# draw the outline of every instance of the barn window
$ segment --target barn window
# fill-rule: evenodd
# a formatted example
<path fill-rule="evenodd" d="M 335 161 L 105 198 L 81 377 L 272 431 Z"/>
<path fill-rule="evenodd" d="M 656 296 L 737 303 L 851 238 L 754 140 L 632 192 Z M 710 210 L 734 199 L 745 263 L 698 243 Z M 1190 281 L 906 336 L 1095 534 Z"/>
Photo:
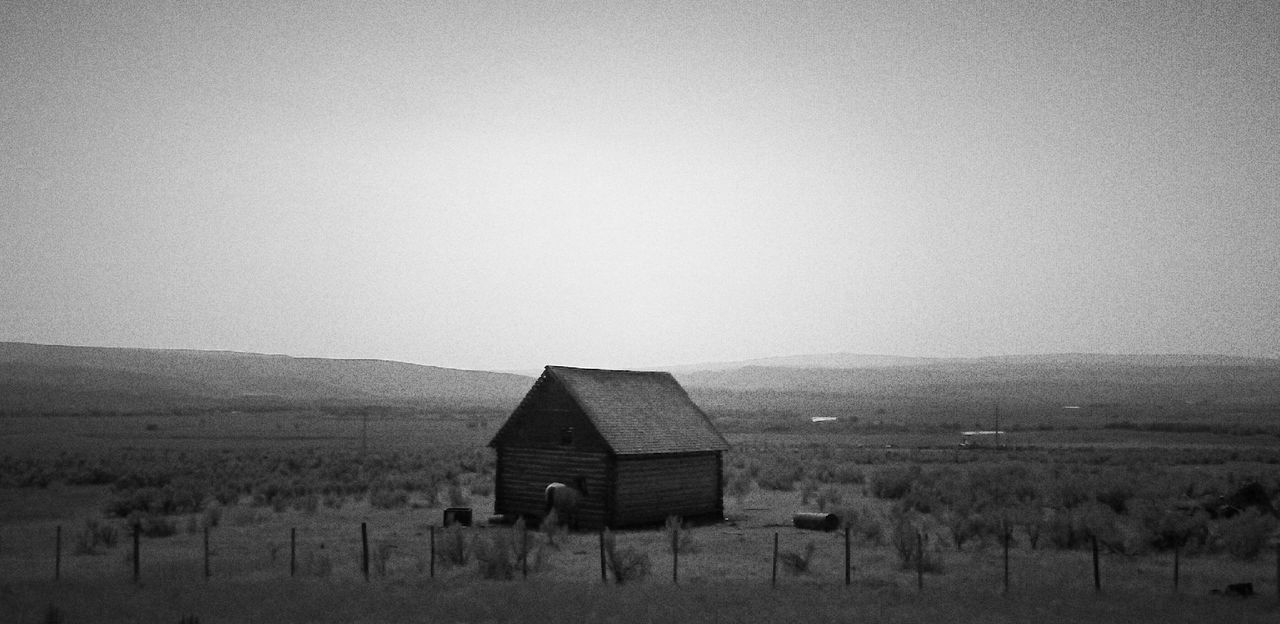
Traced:
<path fill-rule="evenodd" d="M 573 445 L 574 429 L 572 426 L 562 427 L 561 434 L 560 445 L 569 446 Z"/>

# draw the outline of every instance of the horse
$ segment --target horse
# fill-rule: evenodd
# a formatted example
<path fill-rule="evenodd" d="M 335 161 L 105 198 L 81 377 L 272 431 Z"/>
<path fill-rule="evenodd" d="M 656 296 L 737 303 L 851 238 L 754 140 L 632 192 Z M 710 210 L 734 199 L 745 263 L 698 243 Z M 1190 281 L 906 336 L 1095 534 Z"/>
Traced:
<path fill-rule="evenodd" d="M 553 482 L 546 486 L 544 493 L 545 497 L 544 518 L 554 511 L 560 523 L 572 529 L 577 529 L 577 510 L 580 500 L 587 495 L 585 477 L 577 477 L 574 487 L 558 482 Z"/>

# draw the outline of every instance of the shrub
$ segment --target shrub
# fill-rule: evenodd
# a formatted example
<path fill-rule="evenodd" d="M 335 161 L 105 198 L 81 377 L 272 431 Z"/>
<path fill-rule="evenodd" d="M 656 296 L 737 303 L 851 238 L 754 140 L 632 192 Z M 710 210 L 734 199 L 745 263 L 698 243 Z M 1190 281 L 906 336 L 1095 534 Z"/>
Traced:
<path fill-rule="evenodd" d="M 129 526 L 140 532 L 142 536 L 153 538 L 160 538 L 173 536 L 179 531 L 176 522 L 172 519 L 154 514 L 145 514 L 135 511 L 128 519 Z"/>
<path fill-rule="evenodd" d="M 839 483 L 849 485 L 861 485 L 865 483 L 866 477 L 863 471 L 856 464 L 844 463 L 837 466 L 832 472 L 832 480 Z"/>
<path fill-rule="evenodd" d="M 466 532 L 461 526 L 445 528 L 442 532 L 441 538 L 438 542 L 436 551 L 438 560 L 447 565 L 456 566 L 466 565 L 470 561 L 472 554 L 472 548 Z"/>
<path fill-rule="evenodd" d="M 816 544 L 812 541 L 808 541 L 801 552 L 790 551 L 784 552 L 779 554 L 779 558 L 783 565 L 785 570 L 794 575 L 808 573 L 812 559 L 816 551 Z"/>
<path fill-rule="evenodd" d="M 942 566 L 940 558 L 930 543 L 932 540 L 926 539 L 927 518 L 914 512 L 900 509 L 893 513 L 891 538 L 893 546 L 899 558 L 902 569 L 916 569 L 918 565 L 923 570 L 929 572 L 941 572 Z"/>
<path fill-rule="evenodd" d="M 872 479 L 871 492 L 876 498 L 896 500 L 904 497 L 911 491 L 914 484 L 921 479 L 922 472 L 919 467 L 914 465 L 906 468 L 898 467 L 889 467 L 877 471 Z"/>
<path fill-rule="evenodd" d="M 678 516 L 667 516 L 665 523 L 665 530 L 667 537 L 666 543 L 668 552 L 673 552 L 673 545 L 677 546 L 680 553 L 693 553 L 698 551 L 699 547 L 695 541 L 692 533 Z"/>
<path fill-rule="evenodd" d="M 119 534 L 117 529 L 113 524 L 103 523 L 91 518 L 86 520 L 83 529 L 75 534 L 74 538 L 73 553 L 79 555 L 96 555 L 99 547 L 113 548 L 118 544 Z"/>
<path fill-rule="evenodd" d="M 558 548 L 556 541 L 557 537 L 562 537 L 567 534 L 567 528 L 560 523 L 557 512 L 553 509 L 543 518 L 539 524 L 539 531 L 544 535 L 547 545 L 554 548 Z"/>
<path fill-rule="evenodd" d="M 476 540 L 474 544 L 474 556 L 478 563 L 480 572 L 483 578 L 491 580 L 509 580 L 514 578 L 519 560 L 519 537 L 513 537 L 512 532 L 505 530 L 488 531 L 487 537 Z"/>
<path fill-rule="evenodd" d="M 375 546 L 373 554 L 374 571 L 377 576 L 381 577 L 385 577 L 387 573 L 387 565 L 395 548 L 395 545 L 384 541 L 379 541 Z"/>
<path fill-rule="evenodd" d="M 808 506 L 813 499 L 817 496 L 818 488 L 817 482 L 811 479 L 805 479 L 801 484 L 800 490 L 801 506 Z"/>
<path fill-rule="evenodd" d="M 795 482 L 803 476 L 803 469 L 799 464 L 787 465 L 780 461 L 775 461 L 761 469 L 756 479 L 758 485 L 763 489 L 779 491 L 792 491 L 795 487 Z"/>
<path fill-rule="evenodd" d="M 836 487 L 828 486 L 821 489 L 816 496 L 816 501 L 819 511 L 825 511 L 838 505 L 842 502 L 842 496 L 840 492 Z"/>
<path fill-rule="evenodd" d="M 450 507 L 463 507 L 470 504 L 470 499 L 463 490 L 460 484 L 455 481 L 450 484 L 447 494 Z"/>
<path fill-rule="evenodd" d="M 882 539 L 882 526 L 873 513 L 851 507 L 839 507 L 831 511 L 841 519 L 841 526 L 849 528 L 851 535 L 869 543 L 880 543 Z"/>
<path fill-rule="evenodd" d="M 206 528 L 210 528 L 218 526 L 221 520 L 222 512 L 222 506 L 215 500 L 206 504 L 202 516 L 202 526 Z"/>
<path fill-rule="evenodd" d="M 751 478 L 746 472 L 740 471 L 735 471 L 726 483 L 726 493 L 737 501 L 738 505 L 742 505 L 745 498 L 751 492 L 753 485 Z"/>
<path fill-rule="evenodd" d="M 1222 546 L 1230 555 L 1238 559 L 1255 560 L 1267 545 L 1269 538 L 1276 527 L 1276 521 L 1274 517 L 1260 513 L 1256 508 L 1251 508 L 1219 523 L 1219 539 Z"/>
<path fill-rule="evenodd" d="M 469 488 L 472 495 L 486 497 L 492 495 L 494 486 L 493 481 L 486 479 L 478 479 L 471 484 Z"/>
<path fill-rule="evenodd" d="M 395 509 L 407 506 L 408 502 L 408 494 L 402 490 L 378 489 L 370 492 L 369 497 L 369 501 L 371 506 L 378 509 Z"/>
<path fill-rule="evenodd" d="M 616 583 L 620 585 L 628 581 L 645 577 L 649 574 L 650 566 L 650 559 L 648 555 L 632 547 L 617 548 L 614 534 L 607 529 L 604 534 L 604 542 L 607 566 L 614 578 Z"/>

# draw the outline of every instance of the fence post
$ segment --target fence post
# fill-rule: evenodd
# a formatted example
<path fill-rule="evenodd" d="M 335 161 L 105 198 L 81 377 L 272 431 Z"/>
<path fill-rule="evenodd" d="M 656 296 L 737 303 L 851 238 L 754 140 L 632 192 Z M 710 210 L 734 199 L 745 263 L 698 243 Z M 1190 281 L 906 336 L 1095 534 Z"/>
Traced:
<path fill-rule="evenodd" d="M 1096 534 L 1095 536 L 1091 536 L 1092 550 L 1092 558 L 1093 572 L 1095 592 L 1101 592 L 1101 584 L 1098 547 Z"/>
<path fill-rule="evenodd" d="M 367 523 L 362 521 L 361 526 L 362 556 L 362 571 L 365 581 L 368 582 L 369 578 L 369 554 L 367 528 Z"/>
<path fill-rule="evenodd" d="M 922 533 L 917 532 L 917 554 L 916 566 L 918 590 L 923 590 L 923 540 Z"/>
<path fill-rule="evenodd" d="M 135 524 L 133 528 L 133 543 L 132 562 L 133 582 L 136 584 L 140 582 L 140 524 Z"/>
<path fill-rule="evenodd" d="M 435 578 L 436 556 L 436 533 L 434 525 L 430 525 L 429 529 L 430 539 L 430 559 L 429 570 L 430 578 Z"/>
<path fill-rule="evenodd" d="M 776 588 L 777 580 L 777 571 L 779 543 L 779 534 L 775 531 L 773 538 L 773 550 L 772 565 L 771 586 Z"/>
<path fill-rule="evenodd" d="M 605 533 L 603 529 L 599 533 L 599 551 L 600 571 L 602 583 L 607 583 L 606 551 L 605 548 Z"/>
<path fill-rule="evenodd" d="M 679 534 L 681 530 L 677 524 L 677 528 L 671 532 L 671 545 L 673 557 L 672 572 L 672 576 L 673 584 L 678 584 L 678 569 L 679 547 Z"/>
<path fill-rule="evenodd" d="M 844 532 L 844 575 L 845 585 L 848 586 L 851 584 L 851 560 L 850 537 L 850 526 L 846 525 Z"/>
<path fill-rule="evenodd" d="M 203 567 L 204 577 L 207 581 L 210 577 L 209 538 L 209 528 L 207 525 L 203 527 Z"/>
<path fill-rule="evenodd" d="M 528 527 L 522 523 L 521 560 L 522 579 L 527 579 L 527 559 L 529 550 L 528 545 Z"/>
<path fill-rule="evenodd" d="M 1175 543 L 1174 548 L 1173 584 L 1173 589 L 1176 594 L 1179 590 L 1180 564 L 1180 545 Z"/>
<path fill-rule="evenodd" d="M 290 578 L 294 577 L 296 573 L 296 527 L 291 527 L 290 534 Z"/>
<path fill-rule="evenodd" d="M 56 581 L 60 580 L 61 553 L 62 535 L 62 525 L 56 525 L 55 544 L 55 561 L 54 580 Z"/>
<path fill-rule="evenodd" d="M 1276 561 L 1276 580 L 1277 596 L 1280 597 L 1280 542 L 1278 542 L 1275 547 Z"/>

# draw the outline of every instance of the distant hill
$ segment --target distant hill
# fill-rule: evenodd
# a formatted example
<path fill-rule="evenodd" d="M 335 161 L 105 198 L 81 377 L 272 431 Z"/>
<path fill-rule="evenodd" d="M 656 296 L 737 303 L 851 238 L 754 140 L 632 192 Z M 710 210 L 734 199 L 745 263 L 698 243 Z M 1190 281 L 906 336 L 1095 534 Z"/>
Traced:
<path fill-rule="evenodd" d="M 976 364 L 1097 365 L 1164 366 L 1280 366 L 1280 360 L 1273 359 L 1218 355 L 1180 354 L 1098 354 L 1080 353 L 990 356 L 973 358 L 936 358 L 844 353 L 831 353 L 772 357 L 734 361 L 710 362 L 670 366 L 661 369 L 675 373 L 734 370 L 748 368 L 780 368 L 835 369 L 905 367 Z"/>
<path fill-rule="evenodd" d="M 221 351 L 169 350 L 61 346 L 0 342 L 0 411 L 139 410 L 183 407 L 288 405 L 307 404 L 412 405 L 457 408 L 513 408 L 534 380 L 513 374 L 461 370 L 388 361 L 309 358 Z"/>
<path fill-rule="evenodd" d="M 1253 404 L 1280 403 L 1280 360 L 1223 356 L 1066 354 L 1007 356 L 975 358 L 899 358 L 839 354 L 758 360 L 772 365 L 720 363 L 705 369 L 678 370 L 674 373 L 683 385 L 736 406 L 764 399 L 778 403 L 778 394 L 835 395 L 965 402 L 1013 400 L 1024 402 L 1068 404 L 1086 403 L 1233 402 Z M 800 367 L 806 362 L 823 363 L 829 366 Z M 738 393 L 735 400 L 724 398 L 723 392 Z"/>

